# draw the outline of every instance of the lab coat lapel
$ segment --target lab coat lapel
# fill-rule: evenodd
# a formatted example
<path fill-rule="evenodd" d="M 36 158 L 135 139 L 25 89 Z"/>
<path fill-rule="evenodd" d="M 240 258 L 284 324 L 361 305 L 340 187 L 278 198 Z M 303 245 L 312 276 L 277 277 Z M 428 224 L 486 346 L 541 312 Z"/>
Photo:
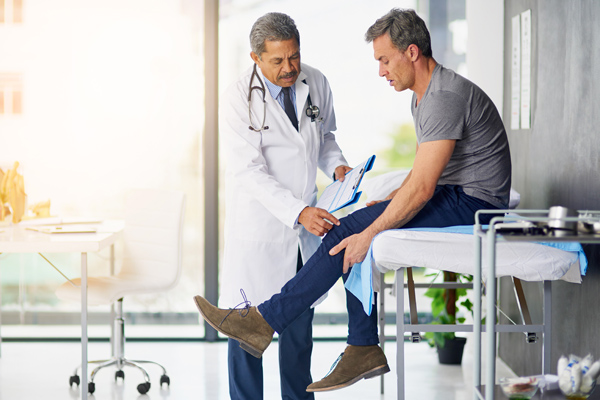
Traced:
<path fill-rule="evenodd" d="M 306 82 L 307 76 L 304 72 L 301 72 L 295 84 L 296 88 L 296 105 L 299 124 L 299 131 L 302 132 L 302 127 L 303 123 L 306 123 L 306 118 L 304 118 L 304 110 L 306 109 L 306 105 L 309 93 L 309 87 Z"/>

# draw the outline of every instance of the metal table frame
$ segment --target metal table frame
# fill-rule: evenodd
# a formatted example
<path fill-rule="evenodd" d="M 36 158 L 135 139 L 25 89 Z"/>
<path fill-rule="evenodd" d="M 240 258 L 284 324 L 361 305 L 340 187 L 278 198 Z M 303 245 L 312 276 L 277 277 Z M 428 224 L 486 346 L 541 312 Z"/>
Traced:
<path fill-rule="evenodd" d="M 495 395 L 496 332 L 542 332 L 542 374 L 550 373 L 552 335 L 551 337 L 552 316 L 551 281 L 544 281 L 543 321 L 542 325 L 518 325 L 509 330 L 502 329 L 508 325 L 496 325 L 496 316 L 495 303 L 497 295 L 495 285 L 488 285 L 486 296 L 486 343 L 487 355 L 485 389 L 485 397 L 478 389 L 481 385 L 481 335 L 482 331 L 481 318 L 482 241 L 485 236 L 487 240 L 487 262 L 486 276 L 495 278 L 496 272 L 496 243 L 500 241 L 553 242 L 574 242 L 596 244 L 600 244 L 600 234 L 583 234 L 568 236 L 529 235 L 501 235 L 496 232 L 496 224 L 506 222 L 527 221 L 536 223 L 550 221 L 549 217 L 540 217 L 534 215 L 548 215 L 548 210 L 481 210 L 476 213 L 474 229 L 475 245 L 475 273 L 473 281 L 475 294 L 474 309 L 474 363 L 473 370 L 474 400 L 493 400 Z M 491 219 L 488 230 L 484 230 L 479 221 L 482 214 L 519 213 Z M 580 217 L 567 217 L 560 220 L 567 222 L 578 222 L 586 219 L 583 214 L 600 216 L 600 211 L 593 211 L 583 210 L 579 212 Z"/>

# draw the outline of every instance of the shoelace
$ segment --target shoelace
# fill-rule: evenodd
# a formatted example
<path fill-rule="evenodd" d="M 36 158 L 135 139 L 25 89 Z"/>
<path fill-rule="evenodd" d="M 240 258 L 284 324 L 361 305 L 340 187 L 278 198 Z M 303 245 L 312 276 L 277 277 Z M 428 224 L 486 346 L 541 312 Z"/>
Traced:
<path fill-rule="evenodd" d="M 242 318 L 246 317 L 249 313 L 251 305 L 251 302 L 247 300 L 247 298 L 243 289 L 239 289 L 243 299 L 243 302 L 240 303 L 233 308 L 231 308 L 229 312 L 228 312 L 220 323 L 219 325 L 220 327 L 223 323 L 228 317 L 232 312 L 237 311 Z M 239 307 L 242 306 L 243 304 L 243 307 Z"/>
<path fill-rule="evenodd" d="M 335 360 L 331 367 L 329 371 L 325 376 L 324 378 L 330 375 L 333 371 L 337 365 L 341 360 L 344 354 L 344 352 L 342 352 L 339 357 Z"/>

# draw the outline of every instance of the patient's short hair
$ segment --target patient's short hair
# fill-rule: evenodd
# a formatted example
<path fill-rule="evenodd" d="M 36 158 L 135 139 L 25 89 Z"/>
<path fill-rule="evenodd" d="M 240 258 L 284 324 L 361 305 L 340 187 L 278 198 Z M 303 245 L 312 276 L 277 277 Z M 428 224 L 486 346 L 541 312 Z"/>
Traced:
<path fill-rule="evenodd" d="M 428 57 L 432 57 L 431 41 L 429 32 L 424 21 L 411 9 L 401 9 L 395 8 L 377 20 L 367 31 L 365 35 L 365 40 L 369 43 L 384 34 L 389 34 L 392 44 L 401 51 L 405 51 L 411 44 L 415 44 L 421 51 L 424 56 Z"/>

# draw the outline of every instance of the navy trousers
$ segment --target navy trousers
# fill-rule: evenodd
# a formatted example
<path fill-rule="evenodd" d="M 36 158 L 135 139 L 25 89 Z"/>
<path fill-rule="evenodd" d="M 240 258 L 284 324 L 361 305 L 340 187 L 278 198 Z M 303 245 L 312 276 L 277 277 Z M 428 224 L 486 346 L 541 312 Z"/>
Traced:
<path fill-rule="evenodd" d="M 287 283 L 280 292 L 258 306 L 260 312 L 270 326 L 279 333 L 284 332 L 289 325 L 322 295 L 328 291 L 343 274 L 343 251 L 334 256 L 329 256 L 329 250 L 345 238 L 362 231 L 381 215 L 390 202 L 386 201 L 360 209 L 341 219 L 339 226 L 335 226 L 324 238 L 319 248 L 294 278 Z M 402 228 L 421 227 L 439 227 L 474 224 L 474 213 L 480 209 L 496 209 L 498 208 L 482 200 L 466 195 L 460 186 L 452 185 L 437 186 L 434 195 L 421 211 Z M 347 309 L 349 317 L 348 345 L 372 345 L 378 343 L 376 301 L 370 316 L 366 315 L 360 301 L 346 289 Z"/>
<path fill-rule="evenodd" d="M 286 331 L 280 333 L 278 338 L 280 379 L 281 395 L 283 400 L 314 400 L 314 394 L 306 391 L 307 386 L 312 383 L 312 377 L 310 372 L 313 343 L 312 336 L 312 323 L 315 309 L 309 308 L 303 312 L 291 323 Z M 264 398 L 263 369 L 262 358 L 256 358 L 239 347 L 239 342 L 228 338 L 228 366 L 230 399 L 235 400 L 259 400 Z M 297 271 L 302 269 L 302 260 L 299 252 L 298 257 Z"/>

